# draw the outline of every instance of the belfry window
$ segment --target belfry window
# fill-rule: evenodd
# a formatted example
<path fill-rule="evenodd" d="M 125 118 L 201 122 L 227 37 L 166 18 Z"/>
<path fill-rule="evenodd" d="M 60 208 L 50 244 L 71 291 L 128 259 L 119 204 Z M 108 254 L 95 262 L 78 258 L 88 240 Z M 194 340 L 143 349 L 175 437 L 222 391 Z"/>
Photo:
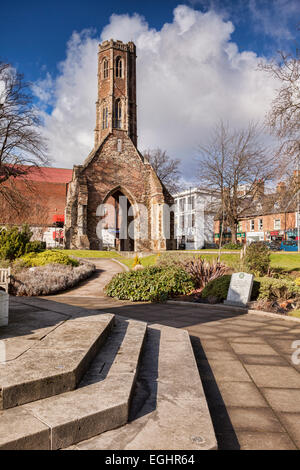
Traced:
<path fill-rule="evenodd" d="M 114 109 L 114 127 L 118 129 L 121 129 L 122 119 L 122 106 L 120 98 L 115 100 Z"/>
<path fill-rule="evenodd" d="M 106 129 L 108 126 L 108 109 L 106 106 L 104 109 L 103 107 L 102 116 L 102 129 Z"/>
<path fill-rule="evenodd" d="M 115 76 L 119 78 L 122 78 L 122 61 L 121 57 L 117 57 L 116 59 L 115 66 Z"/>
<path fill-rule="evenodd" d="M 108 60 L 106 59 L 104 59 L 103 64 L 103 77 L 104 79 L 108 78 L 109 69 L 108 68 Z"/>

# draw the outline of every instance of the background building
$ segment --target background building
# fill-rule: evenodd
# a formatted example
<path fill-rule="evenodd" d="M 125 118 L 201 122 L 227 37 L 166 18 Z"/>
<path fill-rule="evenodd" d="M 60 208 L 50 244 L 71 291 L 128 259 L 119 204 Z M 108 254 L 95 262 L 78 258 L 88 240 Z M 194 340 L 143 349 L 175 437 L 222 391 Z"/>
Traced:
<path fill-rule="evenodd" d="M 258 197 L 252 201 L 251 205 L 245 209 L 239 220 L 237 228 L 237 241 L 240 243 L 249 243 L 259 241 L 275 241 L 279 242 L 283 240 L 296 240 L 298 235 L 297 230 L 298 225 L 296 220 L 300 219 L 297 215 L 297 194 L 290 191 L 283 182 L 279 182 L 276 189 L 265 191 L 263 184 Z M 215 219 L 215 228 L 214 239 L 217 244 L 220 237 L 220 221 Z M 225 227 L 222 237 L 224 243 L 231 241 L 231 233 L 228 227 Z"/>
<path fill-rule="evenodd" d="M 175 207 L 175 235 L 177 242 L 177 248 L 180 248 L 180 244 L 185 244 L 186 249 L 202 249 L 206 243 L 212 243 L 214 240 L 214 219 L 216 211 L 216 207 L 218 199 L 208 189 L 202 188 L 193 188 L 183 191 L 174 195 Z"/>
<path fill-rule="evenodd" d="M 48 247 L 52 247 L 62 245 L 64 236 L 64 214 L 65 210 L 67 189 L 72 176 L 72 170 L 68 169 L 45 167 L 25 167 L 26 174 L 9 180 L 4 185 L 0 194 L 0 225 L 20 225 L 28 223 L 33 233 L 33 239 L 46 241 Z"/>

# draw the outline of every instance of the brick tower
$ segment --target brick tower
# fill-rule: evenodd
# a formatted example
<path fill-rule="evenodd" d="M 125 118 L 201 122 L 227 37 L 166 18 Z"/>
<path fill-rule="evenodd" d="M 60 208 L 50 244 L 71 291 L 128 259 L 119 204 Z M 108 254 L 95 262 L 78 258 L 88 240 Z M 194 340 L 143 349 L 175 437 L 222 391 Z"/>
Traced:
<path fill-rule="evenodd" d="M 173 249 L 175 245 L 174 234 L 174 220 L 173 213 L 169 214 L 167 209 L 173 205 L 173 199 L 158 177 L 150 164 L 137 149 L 136 72 L 136 48 L 132 42 L 125 44 L 120 41 L 109 40 L 99 45 L 98 60 L 98 95 L 96 105 L 96 122 L 94 147 L 82 165 L 75 165 L 73 169 L 72 180 L 69 184 L 65 214 L 65 247 L 70 248 L 79 248 L 102 249 L 108 246 L 121 251 L 141 251 Z M 102 208 L 106 203 L 114 212 L 105 212 L 105 224 L 103 220 Z M 125 197 L 126 202 L 121 211 L 121 202 Z"/>
<path fill-rule="evenodd" d="M 95 148 L 110 133 L 115 129 L 126 131 L 126 132 L 136 147 L 137 145 L 136 95 L 136 50 L 135 45 L 131 42 L 125 44 L 120 41 L 106 41 L 99 45 L 98 60 L 98 99 L 96 105 Z"/>

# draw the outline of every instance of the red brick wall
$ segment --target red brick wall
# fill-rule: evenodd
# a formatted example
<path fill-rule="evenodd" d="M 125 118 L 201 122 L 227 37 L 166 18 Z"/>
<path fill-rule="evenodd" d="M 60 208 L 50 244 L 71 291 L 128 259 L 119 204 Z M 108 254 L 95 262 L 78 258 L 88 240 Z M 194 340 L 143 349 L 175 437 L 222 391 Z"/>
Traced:
<path fill-rule="evenodd" d="M 11 223 L 19 224 L 26 223 L 34 225 L 53 225 L 53 216 L 56 214 L 64 214 L 66 199 L 67 183 L 32 182 L 16 181 L 14 184 L 18 194 L 21 199 L 15 209 L 10 206 L 4 197 L 0 195 L 0 224 Z"/>

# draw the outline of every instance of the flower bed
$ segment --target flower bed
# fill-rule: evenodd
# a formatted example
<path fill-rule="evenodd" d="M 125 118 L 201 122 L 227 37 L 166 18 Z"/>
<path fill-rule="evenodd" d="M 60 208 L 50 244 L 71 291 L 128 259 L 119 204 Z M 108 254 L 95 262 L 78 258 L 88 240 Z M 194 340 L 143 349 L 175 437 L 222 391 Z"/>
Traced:
<path fill-rule="evenodd" d="M 95 266 L 93 264 L 84 262 L 79 262 L 77 266 L 62 264 L 49 264 L 33 267 L 21 267 L 14 272 L 11 279 L 10 293 L 17 296 L 33 296 L 54 294 L 73 287 L 82 281 L 90 277 L 95 270 Z"/>

